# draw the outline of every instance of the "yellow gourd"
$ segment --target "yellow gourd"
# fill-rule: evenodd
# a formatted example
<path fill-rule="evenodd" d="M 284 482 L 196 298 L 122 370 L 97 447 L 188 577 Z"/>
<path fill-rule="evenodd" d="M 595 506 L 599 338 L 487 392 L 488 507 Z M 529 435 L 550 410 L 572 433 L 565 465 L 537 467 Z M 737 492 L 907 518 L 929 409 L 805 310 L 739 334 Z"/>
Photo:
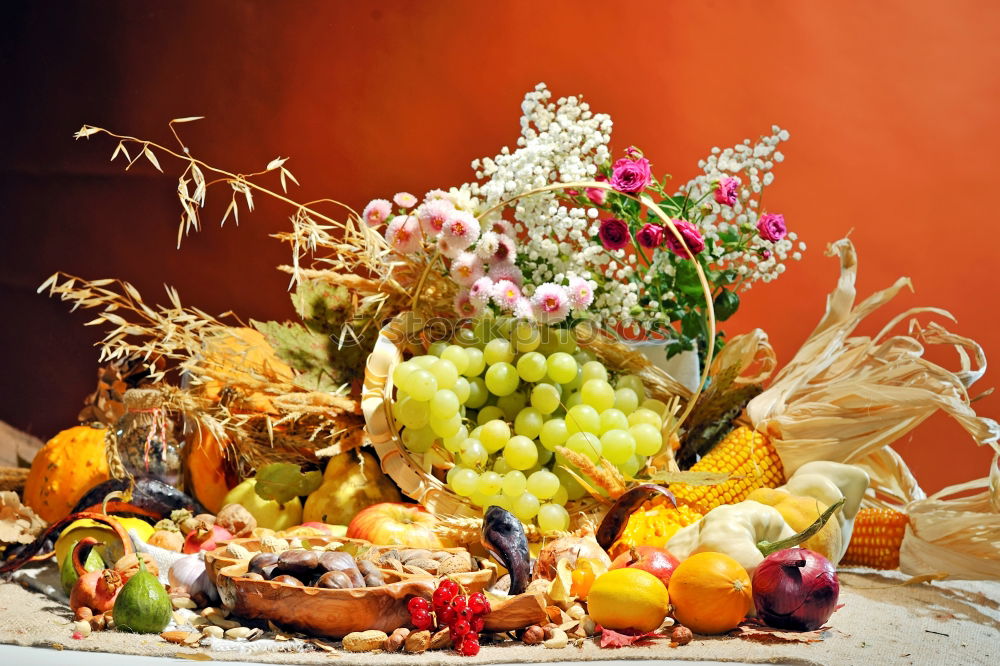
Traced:
<path fill-rule="evenodd" d="M 804 530 L 815 522 L 827 507 L 827 505 L 812 497 L 793 495 L 786 490 L 778 489 L 760 488 L 750 493 L 747 499 L 774 507 L 782 516 L 787 524 L 798 533 Z M 837 561 L 843 546 L 841 529 L 836 520 L 830 520 L 815 535 L 803 542 L 800 546 L 819 553 L 833 562 Z"/>
<path fill-rule="evenodd" d="M 40 449 L 33 460 L 22 498 L 36 513 L 49 523 L 55 522 L 70 514 L 78 501 L 93 487 L 109 479 L 109 471 L 105 449 L 105 428 L 80 425 L 61 431 Z"/>
<path fill-rule="evenodd" d="M 314 522 L 332 524 L 348 524 L 357 513 L 371 505 L 387 502 L 401 502 L 401 495 L 393 482 L 383 474 L 376 458 L 366 451 L 347 451 L 331 458 L 325 470 L 322 485 L 307 497 L 303 513 L 303 522 Z"/>
<path fill-rule="evenodd" d="M 77 542 L 86 537 L 94 538 L 103 545 L 97 548 L 105 562 L 112 564 L 124 555 L 121 546 L 120 539 L 112 527 L 94 520 L 85 518 L 77 520 L 71 523 L 64 529 L 55 543 L 56 561 L 61 565 L 71 553 Z M 127 531 L 132 530 L 136 532 L 140 539 L 147 542 L 155 530 L 150 524 L 140 518 L 112 516 Z"/>
<path fill-rule="evenodd" d="M 258 496 L 255 490 L 256 479 L 251 478 L 243 481 L 230 491 L 223 500 L 223 505 L 234 503 L 242 505 L 256 520 L 259 527 L 279 531 L 301 524 L 303 514 L 301 500 L 297 497 L 283 505 L 273 500 L 265 500 Z"/>

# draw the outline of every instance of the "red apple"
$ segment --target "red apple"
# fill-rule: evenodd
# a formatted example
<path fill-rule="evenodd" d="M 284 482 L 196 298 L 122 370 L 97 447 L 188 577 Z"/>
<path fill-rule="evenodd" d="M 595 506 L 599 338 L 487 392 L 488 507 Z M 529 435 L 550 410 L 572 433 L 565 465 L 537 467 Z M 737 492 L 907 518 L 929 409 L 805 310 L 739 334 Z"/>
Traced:
<path fill-rule="evenodd" d="M 632 548 L 628 551 L 619 555 L 612 563 L 611 569 L 628 568 L 635 568 L 644 570 L 654 575 L 667 585 L 674 570 L 679 564 L 679 560 L 666 549 L 650 546 L 639 546 Z"/>
<path fill-rule="evenodd" d="M 441 549 L 443 545 L 433 528 L 437 522 L 436 517 L 419 505 L 399 503 L 381 503 L 370 506 L 356 514 L 348 526 L 346 537 L 351 538 L 363 539 L 377 545 L 393 545 L 431 549 Z"/>

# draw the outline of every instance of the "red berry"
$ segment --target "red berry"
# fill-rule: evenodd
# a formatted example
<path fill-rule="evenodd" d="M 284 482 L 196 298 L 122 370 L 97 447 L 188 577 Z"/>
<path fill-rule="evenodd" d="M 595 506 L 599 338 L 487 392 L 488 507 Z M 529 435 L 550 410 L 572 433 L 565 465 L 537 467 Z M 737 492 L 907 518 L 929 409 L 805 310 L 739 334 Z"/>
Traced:
<path fill-rule="evenodd" d="M 458 619 L 456 613 L 450 607 L 446 607 L 438 614 L 443 624 L 450 626 Z"/>
<path fill-rule="evenodd" d="M 460 589 L 457 583 L 449 579 L 445 579 L 438 585 L 438 590 L 445 590 L 444 594 L 446 594 L 449 599 L 453 598 L 459 594 Z"/>
<path fill-rule="evenodd" d="M 455 635 L 464 635 L 470 633 L 470 623 L 464 619 L 460 619 L 452 625 L 452 633 Z"/>
<path fill-rule="evenodd" d="M 462 619 L 470 620 L 477 615 L 470 608 L 466 607 L 467 608 L 463 608 L 457 612 L 458 617 Z"/>
<path fill-rule="evenodd" d="M 467 598 L 463 596 L 455 596 L 451 601 L 450 607 L 455 611 L 459 612 L 466 608 L 467 608 Z"/>
<path fill-rule="evenodd" d="M 469 621 L 470 631 L 473 633 L 479 633 L 483 630 L 484 626 L 484 619 L 481 617 L 476 617 Z"/>
<path fill-rule="evenodd" d="M 428 611 L 430 610 L 430 605 L 427 600 L 421 597 L 412 597 L 407 604 L 407 609 L 411 614 L 419 610 Z"/>
<path fill-rule="evenodd" d="M 489 604 L 485 595 L 480 592 L 470 596 L 468 600 L 468 606 L 475 614 L 480 615 L 489 612 Z"/>
<path fill-rule="evenodd" d="M 440 586 L 433 594 L 432 598 L 435 607 L 442 605 L 446 605 L 454 598 L 455 594 L 448 589 Z"/>
<path fill-rule="evenodd" d="M 418 610 L 411 613 L 411 623 L 419 630 L 423 630 L 430 629 L 433 623 L 431 616 L 427 610 Z"/>
<path fill-rule="evenodd" d="M 464 656 L 474 656 L 478 654 L 480 647 L 478 641 L 466 639 L 462 643 L 461 647 L 459 650 L 460 654 Z"/>
<path fill-rule="evenodd" d="M 72 639 L 81 640 L 85 637 L 84 636 L 82 632 L 78 631 L 74 631 L 71 636 Z"/>

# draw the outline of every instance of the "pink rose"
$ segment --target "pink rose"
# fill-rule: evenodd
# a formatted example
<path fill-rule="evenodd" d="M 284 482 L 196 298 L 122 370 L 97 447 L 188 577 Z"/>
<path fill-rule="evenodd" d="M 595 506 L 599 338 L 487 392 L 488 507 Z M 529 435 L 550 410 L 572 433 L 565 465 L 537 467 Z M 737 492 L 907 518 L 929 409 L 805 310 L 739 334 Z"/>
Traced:
<path fill-rule="evenodd" d="M 771 242 L 775 242 L 784 238 L 787 233 L 787 229 L 785 223 L 783 215 L 769 213 L 761 216 L 757 223 L 757 227 L 760 237 Z"/>
<path fill-rule="evenodd" d="M 605 203 L 607 195 L 607 190 L 600 188 L 586 188 L 585 193 L 586 197 L 594 204 L 599 206 Z M 607 182 L 607 177 L 601 174 L 594 179 L 598 182 Z"/>
<path fill-rule="evenodd" d="M 733 177 L 727 177 L 720 180 L 714 194 L 716 203 L 732 206 L 736 203 L 738 195 L 738 188 L 740 184 L 740 179 Z"/>
<path fill-rule="evenodd" d="M 650 163 L 647 158 L 641 157 L 636 159 L 630 158 L 619 159 L 613 166 L 611 184 L 614 189 L 621 192 L 634 194 L 642 191 L 651 181 Z"/>
<path fill-rule="evenodd" d="M 693 224 L 685 220 L 676 219 L 672 221 L 684 241 L 683 245 L 669 230 L 665 230 L 665 243 L 670 250 L 679 256 L 685 258 L 690 258 L 704 250 L 705 244 L 701 234 Z"/>
<path fill-rule="evenodd" d="M 663 227 L 650 223 L 646 223 L 639 231 L 636 235 L 636 240 L 641 247 L 648 249 L 654 249 L 658 247 L 663 243 L 664 231 Z"/>
<path fill-rule="evenodd" d="M 628 245 L 630 241 L 630 235 L 628 227 L 624 221 L 613 218 L 609 218 L 601 221 L 598 233 L 600 239 L 604 247 L 609 250 L 616 250 L 621 249 Z"/>

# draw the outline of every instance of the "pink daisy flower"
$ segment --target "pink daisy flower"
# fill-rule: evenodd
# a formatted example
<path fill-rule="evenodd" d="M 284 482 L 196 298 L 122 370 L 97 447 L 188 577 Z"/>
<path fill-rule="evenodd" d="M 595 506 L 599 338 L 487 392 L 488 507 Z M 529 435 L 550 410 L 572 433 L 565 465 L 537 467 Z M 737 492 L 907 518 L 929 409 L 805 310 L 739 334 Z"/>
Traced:
<path fill-rule="evenodd" d="M 370 227 L 376 227 L 387 221 L 391 215 L 391 206 L 390 202 L 384 199 L 374 199 L 367 204 L 362 213 L 362 217 Z"/>
<path fill-rule="evenodd" d="M 399 254 L 408 254 L 418 251 L 421 247 L 421 235 L 418 219 L 411 215 L 400 215 L 392 219 L 385 232 L 385 237 L 391 248 Z"/>
<path fill-rule="evenodd" d="M 455 244 L 442 236 L 438 238 L 438 249 L 443 256 L 452 259 L 456 259 L 466 249 L 463 247 Z"/>
<path fill-rule="evenodd" d="M 531 303 L 528 298 L 522 297 L 515 305 L 513 312 L 514 316 L 519 319 L 534 320 L 534 315 Z"/>
<path fill-rule="evenodd" d="M 474 216 L 464 211 L 454 211 L 444 223 L 442 230 L 442 238 L 447 240 L 451 245 L 465 249 L 477 241 L 480 235 L 480 224 Z"/>
<path fill-rule="evenodd" d="M 512 312 L 522 297 L 520 289 L 517 285 L 509 280 L 503 279 L 496 282 L 493 287 L 492 298 L 493 302 L 504 311 Z"/>
<path fill-rule="evenodd" d="M 510 262 L 503 261 L 494 263 L 489 267 L 488 275 L 493 281 L 508 280 L 518 285 L 523 285 L 523 273 L 516 265 Z"/>
<path fill-rule="evenodd" d="M 543 324 L 552 324 L 560 322 L 565 319 L 569 311 L 570 302 L 565 289 L 558 285 L 551 283 L 544 283 L 537 288 L 531 299 L 532 308 L 536 319 Z"/>
<path fill-rule="evenodd" d="M 567 290 L 570 302 L 573 308 L 581 310 L 585 309 L 591 305 L 594 299 L 594 282 L 580 277 L 570 277 Z"/>
<path fill-rule="evenodd" d="M 485 305 L 490 300 L 494 286 L 494 281 L 487 277 L 482 277 L 475 281 L 469 289 L 469 299 L 481 307 Z"/>
<path fill-rule="evenodd" d="M 455 310 L 460 317 L 469 318 L 477 316 L 482 312 L 483 306 L 479 304 L 471 299 L 469 290 L 466 289 L 459 292 L 456 296 L 454 302 Z"/>
<path fill-rule="evenodd" d="M 462 286 L 469 287 L 477 280 L 483 277 L 485 273 L 482 260 L 477 256 L 470 252 L 462 252 L 452 263 L 450 267 L 451 276 L 456 283 Z"/>
<path fill-rule="evenodd" d="M 515 237 L 515 233 L 513 225 L 508 221 L 502 218 L 499 218 L 492 223 L 491 230 L 496 233 L 508 236 L 512 238 Z"/>
<path fill-rule="evenodd" d="M 508 262 L 513 263 L 517 256 L 516 245 L 513 237 L 503 234 L 498 234 L 498 246 L 492 257 L 492 262 Z"/>
<path fill-rule="evenodd" d="M 424 200 L 425 202 L 429 202 L 437 200 L 445 200 L 450 203 L 449 193 L 447 191 L 440 189 L 435 189 L 426 193 Z"/>
<path fill-rule="evenodd" d="M 394 195 L 393 199 L 394 203 L 402 208 L 407 209 L 413 207 L 418 201 L 416 197 L 410 193 L 406 192 L 399 192 Z"/>
<path fill-rule="evenodd" d="M 417 209 L 416 213 L 420 221 L 421 227 L 426 237 L 431 239 L 435 239 L 439 236 L 446 221 L 455 211 L 454 207 L 449 200 L 435 199 L 424 204 Z"/>

